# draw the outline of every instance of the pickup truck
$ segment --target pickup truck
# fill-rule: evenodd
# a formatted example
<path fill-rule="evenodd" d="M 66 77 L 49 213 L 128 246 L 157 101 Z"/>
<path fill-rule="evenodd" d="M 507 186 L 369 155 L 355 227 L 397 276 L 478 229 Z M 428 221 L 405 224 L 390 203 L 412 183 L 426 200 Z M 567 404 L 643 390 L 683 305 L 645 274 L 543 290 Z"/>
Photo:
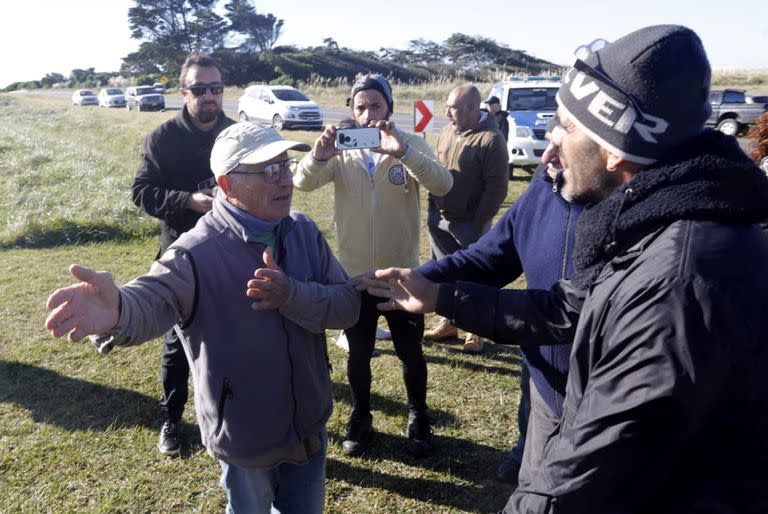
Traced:
<path fill-rule="evenodd" d="M 724 90 L 712 90 L 710 94 L 710 100 L 712 112 L 707 122 L 707 126 L 712 126 L 724 134 L 736 136 L 750 125 L 754 124 L 759 116 L 768 109 L 768 104 L 760 103 L 748 103 L 745 92 L 741 90 L 726 89 Z"/>

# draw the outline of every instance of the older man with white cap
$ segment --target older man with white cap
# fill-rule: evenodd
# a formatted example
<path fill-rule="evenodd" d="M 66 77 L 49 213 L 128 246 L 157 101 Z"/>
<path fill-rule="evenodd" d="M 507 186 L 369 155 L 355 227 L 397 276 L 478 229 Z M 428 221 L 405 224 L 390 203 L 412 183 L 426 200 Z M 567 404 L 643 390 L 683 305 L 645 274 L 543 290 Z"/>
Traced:
<path fill-rule="evenodd" d="M 115 346 L 134 345 L 152 339 L 175 325 L 190 361 L 195 388 L 195 406 L 203 444 L 222 467 L 221 484 L 228 496 L 227 512 L 267 513 L 275 509 L 283 513 L 321 513 L 323 509 L 327 434 L 325 426 L 333 408 L 324 330 L 346 328 L 355 323 L 359 310 L 359 297 L 313 221 L 301 213 L 291 212 L 292 174 L 288 150 L 310 150 L 307 144 L 284 140 L 273 129 L 250 123 L 237 123 L 220 132 L 211 154 L 211 167 L 220 188 L 211 209 L 192 230 L 181 236 L 146 273 L 118 289 L 109 274 L 73 264 L 69 270 L 80 283 L 55 291 L 48 300 L 49 315 L 45 325 L 57 338 L 67 334 L 73 342 L 90 335 L 103 354 Z"/>

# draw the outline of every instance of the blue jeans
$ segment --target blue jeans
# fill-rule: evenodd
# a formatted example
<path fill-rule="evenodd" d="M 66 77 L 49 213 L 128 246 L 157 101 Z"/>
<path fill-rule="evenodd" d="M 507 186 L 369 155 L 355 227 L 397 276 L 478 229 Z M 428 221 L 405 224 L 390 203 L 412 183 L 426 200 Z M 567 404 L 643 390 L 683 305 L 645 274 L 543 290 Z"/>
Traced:
<path fill-rule="evenodd" d="M 327 439 L 327 431 L 323 429 L 321 437 L 321 448 L 311 456 L 307 462 L 300 465 L 288 463 L 280 464 L 272 468 L 244 468 L 219 460 L 222 470 L 220 485 L 226 490 L 228 502 L 226 510 L 226 514 L 268 514 L 277 512 L 281 514 L 322 514 L 324 506 Z"/>

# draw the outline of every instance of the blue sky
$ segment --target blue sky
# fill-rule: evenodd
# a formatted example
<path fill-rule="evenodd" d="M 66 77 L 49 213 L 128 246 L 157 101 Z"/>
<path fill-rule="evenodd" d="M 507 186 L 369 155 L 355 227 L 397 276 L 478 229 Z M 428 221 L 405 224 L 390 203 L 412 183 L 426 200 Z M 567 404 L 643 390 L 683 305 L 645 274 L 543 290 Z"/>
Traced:
<path fill-rule="evenodd" d="M 441 42 L 455 32 L 487 37 L 540 58 L 561 64 L 569 64 L 574 47 L 599 37 L 612 40 L 645 25 L 671 23 L 687 25 L 699 33 L 714 68 L 768 68 L 768 2 L 764 0 L 732 0 L 728 2 L 705 2 L 689 0 L 644 0 L 631 3 L 609 0 L 552 0 L 548 1 L 464 3 L 466 7 L 458 8 L 456 0 L 389 0 L 385 2 L 361 1 L 258 0 L 255 4 L 259 13 L 270 13 L 285 20 L 283 35 L 277 43 L 304 46 L 321 45 L 324 38 L 332 36 L 341 46 L 363 50 L 377 50 L 382 47 L 405 48 L 409 40 L 420 38 Z M 131 0 L 54 0 L 15 0 L 4 3 L 0 20 L 0 46 L 3 50 L 3 64 L 0 68 L 0 88 L 16 81 L 39 79 L 49 72 L 69 74 L 72 69 L 94 67 L 99 71 L 118 70 L 123 56 L 136 49 L 139 43 L 131 39 L 127 21 L 127 9 L 135 3 Z"/>

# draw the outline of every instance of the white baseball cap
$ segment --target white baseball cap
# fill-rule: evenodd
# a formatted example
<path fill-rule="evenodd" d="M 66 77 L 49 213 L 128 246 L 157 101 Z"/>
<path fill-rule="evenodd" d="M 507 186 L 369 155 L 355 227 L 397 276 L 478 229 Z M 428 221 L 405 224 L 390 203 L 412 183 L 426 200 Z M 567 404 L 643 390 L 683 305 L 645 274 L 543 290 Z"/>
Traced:
<path fill-rule="evenodd" d="M 211 153 L 210 162 L 211 169 L 216 178 L 225 175 L 236 168 L 240 163 L 247 164 L 256 164 L 269 161 L 288 150 L 308 151 L 312 148 L 308 144 L 283 139 L 275 129 L 252 122 L 238 122 L 228 127 L 221 132 L 216 139 Z"/>

